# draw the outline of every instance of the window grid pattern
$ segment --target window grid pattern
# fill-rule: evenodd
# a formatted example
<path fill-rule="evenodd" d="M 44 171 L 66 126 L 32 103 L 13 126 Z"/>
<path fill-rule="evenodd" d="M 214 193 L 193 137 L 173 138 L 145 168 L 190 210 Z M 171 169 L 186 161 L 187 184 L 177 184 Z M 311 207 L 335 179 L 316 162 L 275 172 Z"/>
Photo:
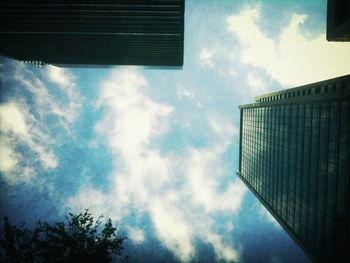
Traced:
<path fill-rule="evenodd" d="M 314 257 L 321 261 L 336 262 L 347 253 L 346 249 L 349 244 L 349 151 L 350 147 L 349 138 L 350 130 L 348 116 L 350 116 L 349 101 L 337 100 L 319 102 L 255 107 L 242 109 L 241 175 L 279 220 Z"/>

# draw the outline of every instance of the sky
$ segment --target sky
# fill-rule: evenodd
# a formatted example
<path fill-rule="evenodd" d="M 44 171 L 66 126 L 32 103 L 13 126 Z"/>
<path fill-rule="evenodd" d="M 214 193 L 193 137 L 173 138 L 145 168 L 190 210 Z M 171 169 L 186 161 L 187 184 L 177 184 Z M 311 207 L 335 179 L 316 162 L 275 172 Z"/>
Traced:
<path fill-rule="evenodd" d="M 1 95 L 0 100 L 0 216 L 8 215 L 15 224 L 26 222 L 29 226 L 39 219 L 54 221 L 70 212 L 79 212 L 87 208 L 96 215 L 103 214 L 118 223 L 120 233 L 127 236 L 125 252 L 132 262 L 309 262 L 308 258 L 240 180 L 237 176 L 239 149 L 239 105 L 252 102 L 255 96 L 270 92 L 344 75 L 350 73 L 350 43 L 327 42 L 325 38 L 326 18 L 326 0 L 283 1 L 201 1 L 187 0 L 185 8 L 185 30 L 184 65 L 181 70 L 120 66 L 109 68 L 63 68 L 49 65 L 39 68 L 4 57 L 0 60 Z"/>

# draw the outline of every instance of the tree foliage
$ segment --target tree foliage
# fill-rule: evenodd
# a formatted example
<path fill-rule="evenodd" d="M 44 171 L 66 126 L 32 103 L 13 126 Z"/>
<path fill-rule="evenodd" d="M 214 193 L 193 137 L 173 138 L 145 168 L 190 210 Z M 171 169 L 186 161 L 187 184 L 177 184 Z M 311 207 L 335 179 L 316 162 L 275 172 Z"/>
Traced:
<path fill-rule="evenodd" d="M 122 257 L 123 243 L 127 237 L 117 237 L 117 229 L 109 218 L 105 223 L 102 223 L 103 214 L 95 220 L 92 214 L 87 210 L 76 215 L 71 213 L 67 216 L 65 221 L 58 222 L 51 224 L 44 221 L 38 221 L 33 229 L 26 228 L 24 224 L 20 227 L 11 224 L 8 218 L 4 216 L 4 222 L 1 240 L 0 240 L 2 249 L 1 262 L 53 262 L 57 263 L 84 262 L 106 262 L 117 261 L 128 257 Z"/>

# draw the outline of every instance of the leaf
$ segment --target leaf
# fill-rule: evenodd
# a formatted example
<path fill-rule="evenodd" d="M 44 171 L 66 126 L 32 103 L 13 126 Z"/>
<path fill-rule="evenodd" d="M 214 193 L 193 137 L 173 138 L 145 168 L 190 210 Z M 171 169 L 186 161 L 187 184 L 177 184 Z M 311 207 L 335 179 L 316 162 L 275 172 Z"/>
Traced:
<path fill-rule="evenodd" d="M 95 220 L 93 215 L 87 209 L 78 214 L 69 213 L 65 221 L 59 221 L 52 224 L 40 220 L 36 222 L 34 229 L 27 228 L 24 223 L 19 228 L 10 223 L 9 218 L 5 216 L 2 234 L 0 241 L 2 251 L 5 256 L 4 262 L 80 262 L 86 261 L 111 262 L 112 258 L 123 259 L 127 261 L 128 257 L 122 258 L 123 244 L 127 237 L 118 237 L 116 234 L 117 229 L 110 218 L 101 226 L 103 215 L 101 215 Z"/>

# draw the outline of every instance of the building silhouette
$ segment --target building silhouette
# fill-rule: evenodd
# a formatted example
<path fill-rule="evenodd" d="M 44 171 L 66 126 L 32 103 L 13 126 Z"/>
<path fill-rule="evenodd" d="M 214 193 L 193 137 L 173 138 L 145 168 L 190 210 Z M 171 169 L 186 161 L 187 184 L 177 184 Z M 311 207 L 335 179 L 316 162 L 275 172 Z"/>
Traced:
<path fill-rule="evenodd" d="M 23 61 L 36 61 L 53 64 L 74 65 L 141 65 L 178 67 L 183 65 L 184 27 L 184 0 L 44 0 L 6 0 L 0 2 L 0 54 Z"/>
<path fill-rule="evenodd" d="M 350 41 L 350 0 L 328 0 L 327 9 L 327 37 L 326 35 L 328 41 Z"/>
<path fill-rule="evenodd" d="M 275 218 L 313 261 L 318 262 L 350 262 L 349 241 L 350 234 L 349 201 L 350 181 L 349 177 L 350 163 L 350 75 L 344 76 L 299 87 L 280 91 L 257 97 L 254 103 L 240 106 L 240 144 L 239 167 L 237 174 Z"/>

